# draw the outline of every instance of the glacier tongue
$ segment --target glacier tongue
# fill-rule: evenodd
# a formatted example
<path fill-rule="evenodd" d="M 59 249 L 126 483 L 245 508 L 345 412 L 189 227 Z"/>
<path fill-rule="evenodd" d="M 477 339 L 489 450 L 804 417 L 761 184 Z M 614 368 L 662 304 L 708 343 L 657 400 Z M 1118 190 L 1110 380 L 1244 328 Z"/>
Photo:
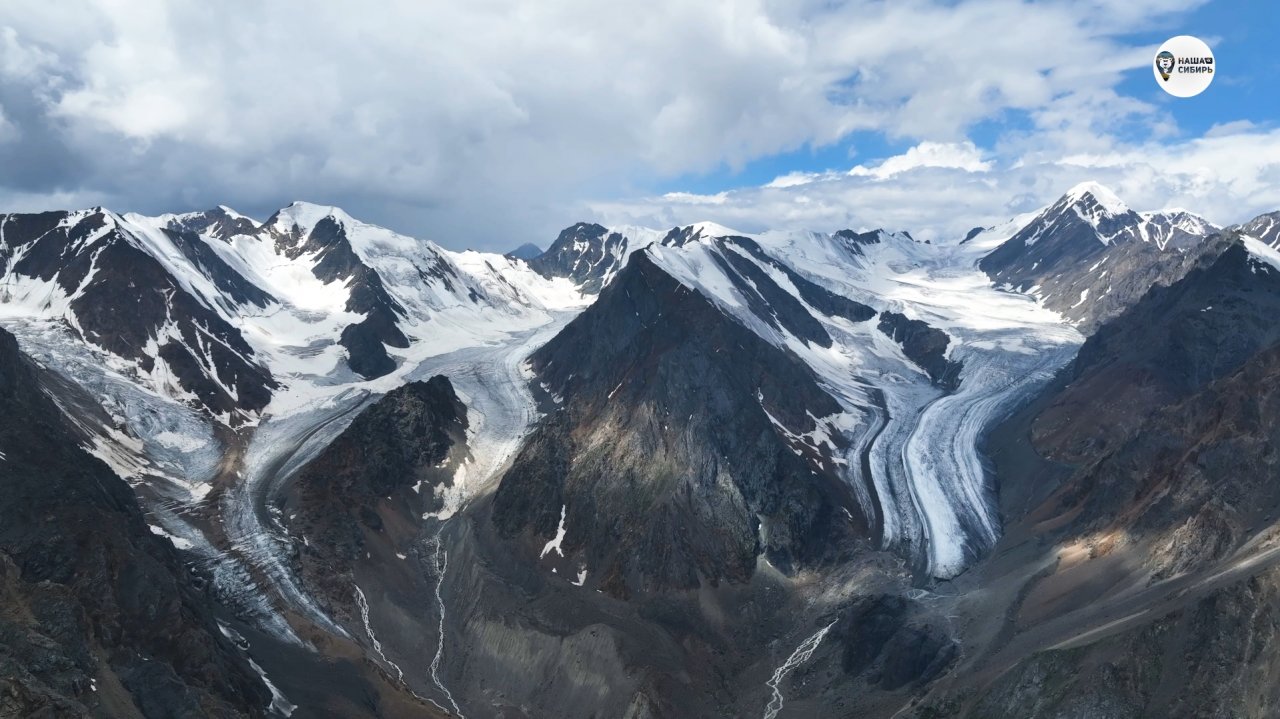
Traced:
<path fill-rule="evenodd" d="M 335 633 L 344 634 L 297 584 L 287 561 L 295 540 L 272 510 L 272 499 L 290 473 L 325 446 L 370 401 L 405 382 L 442 373 L 449 375 L 471 411 L 470 461 L 445 500 L 447 517 L 496 475 L 538 415 L 522 362 L 589 301 L 570 281 L 541 277 L 524 263 L 487 253 L 457 253 L 358 221 L 334 208 L 296 203 L 262 226 L 228 211 L 149 217 L 96 210 L 64 214 L 55 228 L 86 248 L 108 236 L 153 258 L 182 293 L 242 335 L 276 384 L 265 408 L 245 413 L 249 420 L 232 423 L 229 415 L 203 411 L 198 397 L 181 387 L 158 351 L 159 341 L 183 339 L 169 322 L 146 347 L 154 366 L 150 371 L 87 340 L 71 307 L 76 288 L 11 270 L 41 237 L 21 237 L 8 216 L 0 216 L 0 236 L 15 247 L 1 284 L 0 322 L 14 331 L 30 354 L 57 374 L 82 387 L 107 407 L 107 417 L 87 417 L 83 408 L 68 406 L 67 413 L 82 422 L 90 449 L 139 487 L 163 531 L 188 542 L 230 602 L 282 638 L 299 641 L 279 610 L 282 603 Z M 357 278 L 388 297 L 408 346 L 387 348 L 396 366 L 383 376 L 366 380 L 343 366 L 344 349 L 336 341 L 344 328 L 366 318 L 350 308 Z M 323 222 L 335 223 L 350 251 L 334 275 L 334 244 L 309 249 L 308 234 Z M 217 510 L 222 530 L 206 534 L 184 518 L 195 508 Z M 202 368 L 210 381 L 221 382 L 218 366 L 208 361 Z M 92 266 L 80 286 L 94 277 Z"/>
<path fill-rule="evenodd" d="M 177 286 L 239 333 L 275 383 L 268 404 L 232 433 L 228 416 L 202 417 L 161 360 L 149 374 L 91 347 L 56 324 L 68 318 L 69 295 L 53 283 L 9 274 L 3 320 L 48 349 L 43 361 L 119 400 L 124 436 L 103 435 L 101 452 L 133 476 L 168 476 L 186 492 L 179 504 L 199 504 L 217 475 L 229 483 L 218 499 L 230 548 L 257 573 L 226 570 L 251 584 L 263 575 L 287 603 L 339 632 L 293 581 L 286 559 L 293 538 L 269 510 L 272 497 L 295 469 L 316 453 L 372 399 L 410 380 L 446 374 L 468 407 L 470 459 L 444 496 L 446 519 L 499 476 L 538 414 L 523 361 L 591 301 L 570 278 L 544 276 L 524 261 L 479 252 L 455 252 L 355 220 L 336 208 L 296 203 L 260 225 L 222 209 L 214 217 L 106 215 L 128 240 L 161 264 Z M 906 549 L 933 576 L 952 576 L 993 542 L 1000 528 L 977 446 L 984 430 L 1067 361 L 1081 340 L 1077 332 L 1029 298 L 998 292 L 974 266 L 992 239 L 982 235 L 967 245 L 937 247 L 886 231 L 841 237 L 811 232 L 770 232 L 748 236 L 709 222 L 667 232 L 627 227 L 619 261 L 638 250 L 762 338 L 793 353 L 814 371 L 844 412 L 814 419 L 816 430 L 776 429 L 797 446 L 813 447 L 848 484 L 860 507 L 877 520 L 884 546 Z M 946 360 L 964 364 L 959 389 L 948 393 L 873 320 L 857 320 L 847 310 L 858 302 L 880 313 L 891 311 L 946 333 Z M 344 365 L 347 349 L 336 338 L 373 315 L 356 309 L 356 292 L 376 297 L 406 342 L 385 345 L 393 368 L 368 380 Z M 214 458 L 215 435 L 231 437 L 241 457 L 234 478 Z M 185 538 L 190 529 L 167 521 L 164 530 Z M 210 360 L 205 371 L 232 395 Z M 726 234 L 750 238 L 746 243 L 721 241 Z M 323 242 L 311 242 L 319 227 L 329 233 Z M 144 405 L 160 408 L 146 413 L 127 409 Z M 762 309 L 760 298 L 780 303 Z"/>
<path fill-rule="evenodd" d="M 817 373 L 829 393 L 843 405 L 849 418 L 829 425 L 845 434 L 847 449 L 838 467 L 861 506 L 880 517 L 884 546 L 903 548 L 916 557 L 920 568 L 939 578 L 952 577 L 996 541 L 999 530 L 993 490 L 986 477 L 979 446 L 984 431 L 1043 384 L 1072 357 L 1083 337 L 1058 315 L 1039 306 L 1031 298 L 997 291 L 974 265 L 988 245 L 936 246 L 917 242 L 905 235 L 881 232 L 853 253 L 835 237 L 814 233 L 770 232 L 751 236 L 766 253 L 811 282 L 882 311 L 895 311 L 944 331 L 950 338 L 946 358 L 964 364 L 959 388 L 953 393 L 941 389 L 875 325 L 831 316 L 806 303 L 791 278 L 769 262 L 757 263 L 762 273 L 801 303 L 832 340 L 829 348 L 758 312 L 758 302 L 748 295 L 760 287 L 735 276 L 724 253 L 739 252 L 737 245 L 700 231 L 681 246 L 650 247 L 646 252 L 667 272 L 713 301 L 725 312 L 773 344 L 791 350 Z"/>

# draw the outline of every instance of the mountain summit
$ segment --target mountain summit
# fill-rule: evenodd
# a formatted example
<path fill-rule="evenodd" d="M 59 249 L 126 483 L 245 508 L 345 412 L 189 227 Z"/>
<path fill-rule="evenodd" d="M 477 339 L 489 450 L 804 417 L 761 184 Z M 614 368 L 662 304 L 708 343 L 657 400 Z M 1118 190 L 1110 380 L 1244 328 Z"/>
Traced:
<path fill-rule="evenodd" d="M 998 285 L 1034 295 L 1047 306 L 1087 328 L 1118 314 L 1155 284 L 1166 284 L 1185 270 L 1189 249 L 1219 229 L 1204 219 L 1181 210 L 1140 214 L 1130 209 L 1113 191 L 1093 181 L 1075 186 L 1014 233 L 978 264 Z"/>
<path fill-rule="evenodd" d="M 1276 606 L 1274 453 L 1280 264 L 1274 214 L 1223 232 L 1185 210 L 1138 213 L 1097 183 L 1082 183 L 1042 210 L 938 246 L 880 229 L 743 233 L 708 221 L 661 230 L 576 222 L 533 259 L 446 249 L 369 224 L 331 206 L 294 202 L 261 223 L 228 209 L 151 217 L 102 210 L 0 215 L 0 324 L 0 394 L 10 399 L 0 423 L 0 517 L 0 585 L 19 612 L 0 613 L 0 664 L 20 681 L 0 675 L 0 713 L 99 715 L 496 716 L 909 716 L 1062 716 L 1080 695 L 1088 713 L 1114 715 L 1247 715 L 1238 699 L 1191 691 L 1270 664 L 1237 650 L 1245 639 L 1279 657 L 1268 607 Z M 1217 652 L 1210 667 L 1194 665 L 1202 644 Z M 1043 677 L 1077 684 L 1061 698 Z M 168 645 L 140 618 L 159 617 Z"/>

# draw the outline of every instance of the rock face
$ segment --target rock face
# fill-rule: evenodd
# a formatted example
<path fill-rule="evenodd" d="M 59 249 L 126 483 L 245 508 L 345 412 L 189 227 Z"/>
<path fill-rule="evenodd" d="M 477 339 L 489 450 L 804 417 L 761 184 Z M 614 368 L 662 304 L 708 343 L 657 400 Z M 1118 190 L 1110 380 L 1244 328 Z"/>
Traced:
<path fill-rule="evenodd" d="M 952 391 L 959 386 L 963 363 L 945 358 L 950 338 L 945 332 L 932 327 L 923 321 L 911 319 L 899 313 L 886 311 L 880 314 L 878 329 L 902 346 L 904 353 L 927 373 L 936 385 Z"/>
<path fill-rule="evenodd" d="M 80 438 L 66 423 L 57 405 L 42 393 L 40 372 L 20 354 L 13 336 L 0 329 L 0 484 L 4 489 L 0 502 L 0 716 L 91 716 L 204 717 L 263 716 L 273 697 L 234 645 L 220 633 L 208 598 L 171 543 L 150 531 L 129 486 L 79 446 Z"/>
<path fill-rule="evenodd" d="M 1228 236 L 1207 247 L 1184 279 L 1168 287 L 1158 286 L 1124 314 L 1103 326 L 1083 345 L 1070 373 L 1071 384 L 1034 423 L 1034 435 L 1042 447 L 1050 448 L 1052 457 L 1072 462 L 1103 453 L 1130 432 L 1140 429 L 1150 412 L 1180 400 L 1240 367 L 1250 357 L 1280 339 L 1280 274 L 1272 266 L 1256 258 L 1238 236 Z"/>
<path fill-rule="evenodd" d="M 494 502 L 493 521 L 503 534 L 522 543 L 533 562 L 554 553 L 573 573 L 585 568 L 589 583 L 616 595 L 694 588 L 703 582 L 743 582 L 751 576 L 761 555 L 785 572 L 816 565 L 870 532 L 849 489 L 790 444 L 780 426 L 802 433 L 816 429 L 814 419 L 839 411 L 837 403 L 819 388 L 811 371 L 788 351 L 770 345 L 723 314 L 704 297 L 672 279 L 643 252 L 636 255 L 598 301 L 532 357 L 539 380 L 563 405 L 540 423 L 503 478 Z"/>
<path fill-rule="evenodd" d="M 880 244 L 882 241 L 881 231 L 872 231 L 859 233 L 848 229 L 844 229 L 835 233 L 834 237 L 851 253 L 857 255 L 861 255 L 865 254 L 863 248 L 868 245 Z"/>
<path fill-rule="evenodd" d="M 1275 451 L 1280 366 L 1280 267 L 1250 252 L 1253 240 L 1223 239 L 1220 254 L 1209 254 L 1182 280 L 1169 287 L 1157 287 L 1127 313 L 1103 328 L 1083 346 L 1068 386 L 1060 391 L 1033 427 L 1033 440 L 1049 456 L 1088 467 L 1064 487 L 1059 500 L 1075 509 L 1077 531 L 1123 531 L 1132 542 L 1158 536 L 1162 545 L 1145 560 L 1159 577 L 1176 575 L 1221 557 L 1263 526 L 1280 504 L 1280 491 L 1271 480 L 1280 475 Z M 1087 424 L 1071 416 L 1089 417 Z"/>
<path fill-rule="evenodd" d="M 444 504 L 439 493 L 452 484 L 454 473 L 466 457 L 466 411 L 446 377 L 436 376 L 425 382 L 413 382 L 395 389 L 361 412 L 351 425 L 295 476 L 280 515 L 287 517 L 290 533 L 307 538 L 296 559 L 304 580 L 332 604 L 339 607 L 350 602 L 353 564 L 366 558 L 369 541 L 387 542 L 401 550 L 415 540 L 424 513 L 440 512 Z"/>
<path fill-rule="evenodd" d="M 236 235 L 252 234 L 258 230 L 258 224 L 251 219 L 237 213 L 224 206 L 220 206 L 211 210 L 180 215 L 172 216 L 169 225 L 170 229 L 176 232 L 188 232 L 198 236 L 208 235 L 226 242 Z"/>
<path fill-rule="evenodd" d="M 6 303 L 30 308 L 32 315 L 52 314 L 61 316 L 83 340 L 133 364 L 142 372 L 175 384 L 178 391 L 189 393 L 213 413 L 239 419 L 266 406 L 276 384 L 242 333 L 145 249 L 120 217 L 100 209 L 77 213 L 57 212 L 34 215 L 0 215 L 0 272 L 6 279 L 0 295 Z M 188 234 L 174 232 L 171 238 L 192 260 L 209 268 L 233 301 L 265 305 L 270 296 L 231 274 L 221 259 L 195 249 Z"/>
<path fill-rule="evenodd" d="M 563 277 L 572 280 L 585 293 L 597 293 L 612 276 L 618 272 L 624 261 L 628 243 L 623 235 L 597 224 L 578 223 L 562 231 L 546 252 L 528 262 L 534 270 L 547 277 Z"/>
<path fill-rule="evenodd" d="M 1104 638 L 1088 646 L 1039 654 L 1009 672 L 976 704 L 971 716 L 1025 716 L 1033 719 L 1085 716 L 1112 717 L 1273 717 L 1280 708 L 1280 696 L 1276 688 L 1276 668 L 1280 663 L 1280 647 L 1274 639 L 1280 623 L 1275 604 L 1280 597 L 1280 577 L 1273 568 L 1205 596 L 1134 629 Z"/>
<path fill-rule="evenodd" d="M 277 251 L 291 261 L 306 256 L 313 262 L 312 274 L 325 285 L 340 282 L 350 291 L 345 310 L 363 316 L 361 321 L 345 326 L 340 336 L 340 344 L 348 351 L 348 364 L 353 371 L 365 378 L 379 377 L 393 371 L 396 364 L 387 353 L 386 347 L 406 348 L 410 344 L 397 322 L 406 315 L 405 309 L 389 295 L 379 274 L 361 260 L 353 248 L 344 224 L 331 215 L 322 218 L 309 227 L 299 224 L 298 218 L 281 211 L 268 220 L 263 228 L 274 238 Z"/>
<path fill-rule="evenodd" d="M 742 248 L 757 261 L 780 272 L 796 288 L 799 298 L 819 312 L 828 316 L 842 318 L 852 322 L 862 322 L 875 317 L 875 310 L 868 306 L 841 295 L 836 294 L 802 276 L 784 263 L 769 255 L 752 239 L 740 236 L 730 236 L 721 238 L 720 242 Z M 730 264 L 761 292 L 763 287 L 772 289 L 776 284 L 738 254 L 733 252 L 726 252 L 724 256 Z M 771 292 L 771 296 L 778 296 L 781 292 Z"/>
<path fill-rule="evenodd" d="M 978 263 L 997 285 L 1036 295 L 1046 307 L 1058 311 L 1088 331 L 1125 310 L 1156 284 L 1168 284 L 1182 276 L 1194 256 L 1187 251 L 1218 229 L 1208 222 L 1184 211 L 1140 214 L 1128 208 L 1111 191 L 1092 182 L 1075 187 Z"/>
<path fill-rule="evenodd" d="M 1242 225 L 1231 229 L 1237 230 L 1243 235 L 1254 238 L 1274 249 L 1280 248 L 1280 211 L 1261 215 Z"/>
<path fill-rule="evenodd" d="M 1280 352 L 1280 255 L 1257 240 L 1230 233 L 1205 251 L 1185 277 L 1167 287 L 1155 287 L 1124 314 L 1104 324 L 1084 346 L 1068 375 L 1034 406 L 1031 447 L 1067 468 L 1060 482 L 1012 523 L 987 572 L 974 580 L 989 596 L 1012 595 L 1002 626 L 987 645 L 975 640 L 970 660 L 915 716 L 1140 717 L 1271 716 L 1280 705 L 1274 682 L 1280 662 L 1280 617 L 1274 610 L 1280 584 L 1272 543 L 1280 510 Z M 1006 474 L 1007 492 L 1048 473 Z M 1047 562 L 1030 552 L 1032 546 L 1050 549 Z M 1025 583 L 999 588 L 1025 570 Z M 1034 555 L 1030 569 L 1010 570 Z"/>
<path fill-rule="evenodd" d="M 536 245 L 530 243 L 526 243 L 505 254 L 508 258 L 524 260 L 528 261 L 533 260 L 543 254 L 543 250 Z"/>
<path fill-rule="evenodd" d="M 911 602 L 899 596 L 889 595 L 871 595 L 857 599 L 846 609 L 833 628 L 834 639 L 840 644 L 840 665 L 846 675 L 864 678 L 868 685 L 888 691 L 927 684 L 948 669 L 958 657 L 958 646 L 943 632 L 933 626 L 915 621 L 912 616 Z"/>

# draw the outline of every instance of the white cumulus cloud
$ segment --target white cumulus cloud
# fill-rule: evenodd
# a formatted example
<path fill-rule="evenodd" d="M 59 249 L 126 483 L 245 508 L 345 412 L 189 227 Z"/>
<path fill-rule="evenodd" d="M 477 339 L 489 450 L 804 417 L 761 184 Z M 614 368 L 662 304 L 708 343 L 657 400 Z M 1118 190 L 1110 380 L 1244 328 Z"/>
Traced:
<path fill-rule="evenodd" d="M 1115 124 L 1155 115 L 1148 102 L 1116 93 L 1124 74 L 1145 64 L 1149 51 L 1122 34 L 1135 23 L 1178 17 L 1195 0 L 1089 0 L 1037 3 L 1028 0 L 912 1 L 726 0 L 602 4 L 585 0 L 336 3 L 299 0 L 200 2 L 193 0 L 8 0 L 0 6 L 0 94 L 9 142 L 0 142 L 0 210 L 31 210 L 77 201 L 146 212 L 177 211 L 226 204 L 259 216 L 296 198 L 343 206 L 358 216 L 453 246 L 507 247 L 546 239 L 593 208 L 650 206 L 660 218 L 709 207 L 732 212 L 753 193 L 784 221 L 829 220 L 859 207 L 838 195 L 846 171 L 785 174 L 763 190 L 661 194 L 680 179 L 734 171 L 764 157 L 831 145 L 859 132 L 879 133 L 913 150 L 854 170 L 882 186 L 865 194 L 896 201 L 891 190 L 911 177 L 921 190 L 940 172 L 944 198 L 957 183 L 953 175 L 997 176 L 1012 151 L 1037 166 L 1062 157 L 1106 154 Z M 999 150 L 975 146 L 968 135 L 976 122 L 1022 113 L 1032 128 L 1022 137 L 1001 137 Z M 1025 196 L 1026 186 L 1001 180 L 994 185 Z"/>

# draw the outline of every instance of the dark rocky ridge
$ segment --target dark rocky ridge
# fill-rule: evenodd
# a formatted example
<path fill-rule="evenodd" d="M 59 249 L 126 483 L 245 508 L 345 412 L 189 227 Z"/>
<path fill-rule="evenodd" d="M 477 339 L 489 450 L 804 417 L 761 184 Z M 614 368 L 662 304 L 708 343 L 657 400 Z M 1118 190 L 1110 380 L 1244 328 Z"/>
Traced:
<path fill-rule="evenodd" d="M 863 247 L 881 243 L 880 231 L 876 230 L 860 233 L 847 229 L 835 232 L 834 237 L 840 245 L 853 255 L 865 255 Z"/>
<path fill-rule="evenodd" d="M 86 341 L 123 358 L 137 362 L 143 371 L 152 372 L 157 356 L 165 361 L 181 387 L 197 396 L 202 405 L 214 413 L 229 415 L 233 424 L 244 418 L 243 411 L 254 412 L 266 406 L 276 385 L 240 332 L 185 289 L 158 261 L 134 245 L 108 213 L 97 210 L 72 223 L 69 213 L 47 213 L 40 215 L 7 215 L 0 217 L 3 240 L 0 268 L 8 274 L 55 282 L 72 297 L 70 308 L 77 321 L 74 329 Z M 247 302 L 264 299 L 240 286 Z M 179 337 L 168 336 L 160 331 L 172 323 Z M 147 352 L 153 338 L 159 340 L 155 357 Z M 9 266 L 10 260 L 21 252 L 20 259 Z"/>
<path fill-rule="evenodd" d="M 832 292 L 800 275 L 787 265 L 764 252 L 757 243 L 746 237 L 733 236 L 725 238 L 721 243 L 741 247 L 758 261 L 781 271 L 796 288 L 802 300 L 823 314 L 833 317 L 841 317 L 851 322 L 860 322 L 868 320 L 875 316 L 875 310 L 868 306 Z"/>
<path fill-rule="evenodd" d="M 207 211 L 176 216 L 170 228 L 177 232 L 187 232 L 197 235 L 208 235 L 227 242 L 233 236 L 254 234 L 259 228 L 251 219 L 234 214 L 221 206 Z"/>
<path fill-rule="evenodd" d="M 1126 436 L 1125 429 L 1141 430 L 1145 417 L 1153 410 L 1179 400 L 1240 367 L 1250 356 L 1280 339 L 1280 272 L 1252 259 L 1241 242 L 1230 234 L 1207 246 L 1185 278 L 1169 287 L 1157 286 L 1128 311 L 1099 329 L 1082 347 L 1070 370 L 1070 384 L 1034 423 L 1036 441 L 1054 457 L 1072 461 L 1102 453 Z M 1072 418 L 1089 416 L 1087 424 Z"/>
<path fill-rule="evenodd" d="M 753 314 L 775 329 L 780 329 L 805 341 L 824 347 L 830 347 L 833 341 L 825 328 L 805 307 L 800 301 L 781 287 L 755 263 L 743 256 L 725 248 L 724 240 L 715 240 L 718 251 L 712 255 L 739 294 L 745 299 Z"/>
<path fill-rule="evenodd" d="M 1106 192 L 1100 188 L 1089 191 L 1072 191 L 980 261 L 979 266 L 999 286 L 1006 285 L 1022 293 L 1034 290 L 1047 307 L 1078 323 L 1086 332 L 1124 311 L 1155 285 L 1168 284 L 1180 278 L 1194 260 L 1195 254 L 1187 251 L 1215 229 L 1205 225 L 1206 235 L 1194 236 L 1172 227 L 1173 217 L 1157 216 L 1146 218 L 1131 210 L 1112 212 L 1094 193 Z M 1160 239 L 1170 241 L 1162 247 Z M 1084 217 L 1094 218 L 1094 225 Z"/>
<path fill-rule="evenodd" d="M 179 250 L 214 283 L 220 294 L 204 298 L 207 303 L 216 304 L 229 312 L 235 312 L 238 306 L 253 305 L 262 309 L 277 300 L 247 280 L 227 264 L 195 231 L 186 229 L 164 229 L 165 233 Z"/>
<path fill-rule="evenodd" d="M 425 382 L 414 382 L 398 387 L 361 412 L 346 430 L 298 472 L 281 507 L 281 515 L 287 517 L 291 534 L 307 537 L 307 543 L 299 548 L 296 561 L 305 582 L 334 608 L 346 608 L 351 602 L 353 564 L 366 558 L 367 544 L 375 539 L 404 549 L 416 539 L 423 513 L 440 511 L 443 503 L 433 490 L 452 483 L 454 473 L 466 456 L 466 411 L 447 378 L 436 376 Z"/>
<path fill-rule="evenodd" d="M 987 608 L 1003 617 L 989 638 L 971 637 L 970 659 L 935 690 L 914 716 L 1271 717 L 1280 705 L 1274 682 L 1280 663 L 1280 617 L 1274 607 L 1280 592 L 1280 569 L 1270 547 L 1280 511 L 1280 351 L 1280 271 L 1251 255 L 1237 238 L 1228 235 L 1207 249 L 1190 272 L 1168 287 L 1157 286 L 1120 317 L 1104 324 L 1085 346 L 1073 368 L 1035 404 L 1032 446 L 1040 455 L 1070 462 L 1059 484 L 1030 490 L 1026 486 L 1051 475 L 1035 471 L 1003 476 L 1002 492 L 1046 497 L 1007 518 L 1007 533 L 974 581 L 989 600 L 1008 591 L 1010 605 Z"/>
<path fill-rule="evenodd" d="M 585 293 L 599 293 L 607 278 L 619 270 L 626 249 L 627 241 L 620 233 L 610 231 L 600 225 L 580 222 L 562 231 L 546 252 L 529 261 L 530 267 L 545 277 L 563 277 L 572 280 Z"/>
<path fill-rule="evenodd" d="M 75 716 L 218 717 L 263 716 L 272 697 L 238 650 L 219 633 L 210 603 L 171 544 L 151 533 L 130 487 L 79 446 L 80 439 L 51 400 L 42 393 L 40 373 L 21 354 L 12 335 L 0 329 L 0 483 L 0 657 L 0 716 Z"/>
<path fill-rule="evenodd" d="M 950 342 L 950 336 L 945 332 L 929 325 L 924 321 L 911 319 L 899 313 L 887 311 L 881 313 L 877 328 L 900 345 L 908 358 L 922 368 L 937 386 L 953 391 L 959 387 L 963 363 L 947 359 L 945 355 Z"/>
<path fill-rule="evenodd" d="M 791 440 L 773 424 L 770 415 L 795 435 L 814 430 L 814 417 L 828 416 L 840 408 L 797 357 L 767 343 L 666 274 L 643 252 L 637 253 L 596 302 L 533 356 L 533 366 L 544 384 L 563 399 L 563 407 L 540 422 L 502 480 L 494 502 L 493 521 L 507 538 L 519 538 L 531 553 L 556 534 L 563 506 L 567 535 L 562 547 L 568 565 L 579 562 L 590 569 L 590 583 L 616 595 L 694 588 L 705 582 L 744 582 L 753 574 L 759 554 L 787 572 L 828 561 L 871 533 L 849 489 L 819 464 L 827 450 Z"/>

